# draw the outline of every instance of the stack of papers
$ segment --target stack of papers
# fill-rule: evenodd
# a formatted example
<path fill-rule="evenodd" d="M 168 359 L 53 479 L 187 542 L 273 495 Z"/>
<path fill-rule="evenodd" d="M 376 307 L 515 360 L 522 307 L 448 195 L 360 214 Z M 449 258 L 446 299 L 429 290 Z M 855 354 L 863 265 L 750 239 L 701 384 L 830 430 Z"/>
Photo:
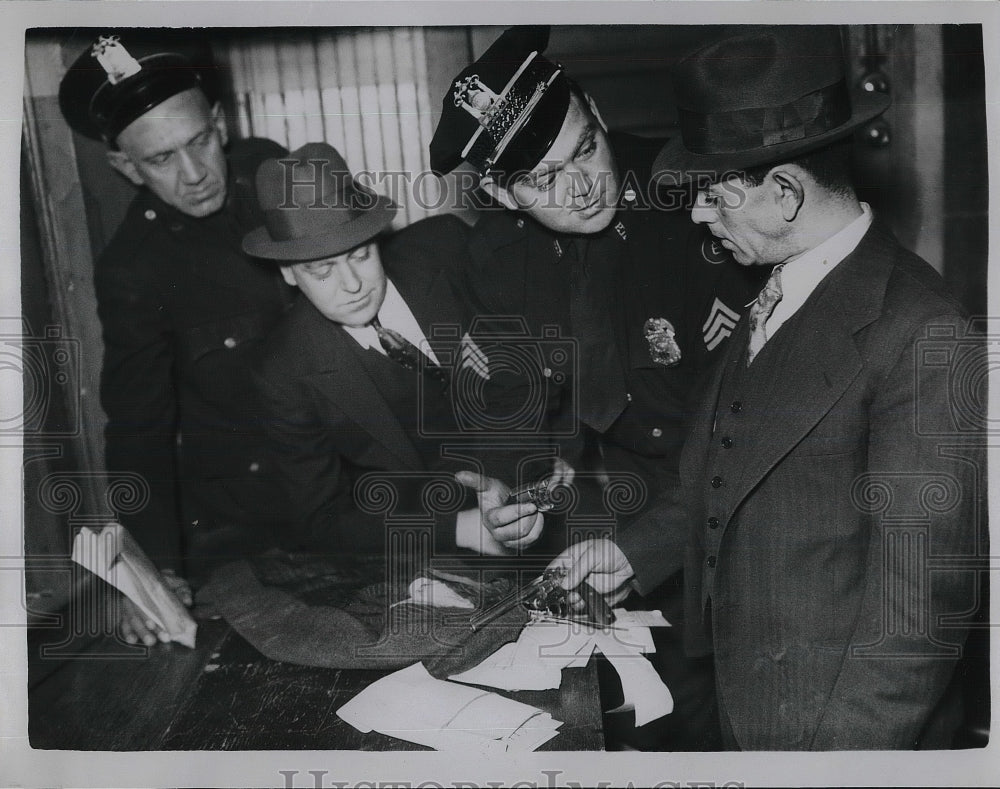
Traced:
<path fill-rule="evenodd" d="M 420 662 L 378 680 L 336 711 L 339 717 L 362 732 L 375 731 L 443 751 L 458 750 L 480 754 L 523 752 L 533 751 L 556 735 L 561 722 L 535 707 L 501 697 L 497 694 L 433 678 Z"/>
<path fill-rule="evenodd" d="M 673 700 L 669 690 L 644 655 L 655 651 L 650 626 L 670 626 L 658 611 L 625 611 L 617 608 L 614 626 L 604 629 L 558 620 L 536 619 L 526 626 L 516 642 L 505 645 L 477 666 L 464 672 L 450 676 L 454 681 L 509 690 L 541 690 L 559 688 L 562 669 L 585 665 L 596 648 L 605 655 L 619 674 L 625 702 L 612 712 L 635 709 L 635 726 L 641 726 L 673 711 Z"/>

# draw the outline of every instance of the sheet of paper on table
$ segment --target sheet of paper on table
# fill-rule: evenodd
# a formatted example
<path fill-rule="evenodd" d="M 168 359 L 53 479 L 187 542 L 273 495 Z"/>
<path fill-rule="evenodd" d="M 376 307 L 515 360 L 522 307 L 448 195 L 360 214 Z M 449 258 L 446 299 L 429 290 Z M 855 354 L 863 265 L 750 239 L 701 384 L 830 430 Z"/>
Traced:
<path fill-rule="evenodd" d="M 477 666 L 449 677 L 455 681 L 509 690 L 542 690 L 559 688 L 563 668 L 585 666 L 595 648 L 602 652 L 619 674 L 623 689 L 624 703 L 613 711 L 635 709 L 636 726 L 640 726 L 671 712 L 673 708 L 672 694 L 644 655 L 655 651 L 650 626 L 670 626 L 659 612 L 629 611 L 615 609 L 616 618 L 613 627 L 602 629 L 573 622 L 539 618 L 525 626 L 516 642 L 506 644 Z"/>
<path fill-rule="evenodd" d="M 483 690 L 436 679 L 429 674 L 420 662 L 375 682 L 337 710 L 338 717 L 363 732 L 375 731 L 444 751 L 457 750 L 485 754 L 533 751 L 558 734 L 557 728 L 563 724 L 537 708 Z"/>
<path fill-rule="evenodd" d="M 74 540 L 71 559 L 119 590 L 135 603 L 146 615 L 166 631 L 172 640 L 194 649 L 197 627 L 196 622 L 174 593 L 168 588 L 159 572 L 125 528 L 118 523 L 110 523 L 98 532 L 87 527 L 81 529 Z"/>

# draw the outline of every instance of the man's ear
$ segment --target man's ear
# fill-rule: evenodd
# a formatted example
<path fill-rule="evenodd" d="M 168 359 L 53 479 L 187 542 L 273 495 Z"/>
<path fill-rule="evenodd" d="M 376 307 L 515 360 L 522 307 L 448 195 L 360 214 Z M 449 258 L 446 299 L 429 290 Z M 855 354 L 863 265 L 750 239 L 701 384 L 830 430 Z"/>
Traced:
<path fill-rule="evenodd" d="M 487 175 L 482 178 L 480 182 L 480 188 L 493 198 L 499 202 L 506 208 L 513 210 L 518 210 L 518 205 L 509 192 L 504 188 L 499 186 L 491 176 Z"/>
<path fill-rule="evenodd" d="M 223 148 L 228 144 L 228 130 L 225 115 L 222 108 L 221 103 L 217 102 L 211 107 L 211 116 L 212 122 L 216 129 L 220 137 Z"/>
<path fill-rule="evenodd" d="M 290 286 L 297 287 L 297 283 L 293 273 L 292 266 L 281 266 L 280 268 L 283 279 Z"/>
<path fill-rule="evenodd" d="M 142 186 L 144 182 L 141 175 L 130 157 L 122 151 L 109 149 L 106 152 L 107 159 L 111 167 L 120 173 L 132 183 L 137 186 Z"/>
<path fill-rule="evenodd" d="M 780 166 L 773 169 L 769 174 L 775 185 L 777 199 L 780 205 L 780 209 L 785 222 L 791 222 L 795 220 L 804 202 L 804 196 L 805 192 L 800 170 L 793 166 Z"/>

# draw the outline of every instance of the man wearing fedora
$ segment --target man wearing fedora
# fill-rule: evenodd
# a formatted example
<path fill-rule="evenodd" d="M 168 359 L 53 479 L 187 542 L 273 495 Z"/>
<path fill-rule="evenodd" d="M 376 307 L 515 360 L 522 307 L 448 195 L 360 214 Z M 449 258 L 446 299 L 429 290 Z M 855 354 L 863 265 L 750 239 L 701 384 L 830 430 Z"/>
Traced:
<path fill-rule="evenodd" d="M 281 514 L 270 486 L 259 416 L 250 396 L 250 360 L 257 344 L 282 313 L 292 295 L 274 270 L 249 260 L 238 247 L 244 231 L 257 224 L 252 178 L 258 162 L 285 150 L 268 140 L 248 140 L 230 145 L 221 106 L 212 99 L 214 67 L 204 47 L 195 46 L 189 31 L 133 30 L 85 31 L 86 46 L 60 83 L 59 106 L 69 125 L 81 135 L 106 142 L 109 165 L 140 188 L 120 227 L 95 264 L 95 285 L 105 347 L 100 399 L 106 414 L 106 467 L 109 473 L 140 474 L 150 494 L 147 506 L 122 521 L 185 602 L 191 598 L 184 576 L 207 571 L 213 554 L 228 554 L 248 543 L 259 546 Z M 168 638 L 122 597 L 120 634 L 130 642 L 156 643 L 156 637 Z"/>
<path fill-rule="evenodd" d="M 487 402 L 499 418 L 530 402 L 534 387 L 542 386 L 559 450 L 581 473 L 577 480 L 632 485 L 640 510 L 662 496 L 675 501 L 680 487 L 678 465 L 690 391 L 699 376 L 722 351 L 745 303 L 756 293 L 756 272 L 741 270 L 709 234 L 693 227 L 681 205 L 690 197 L 679 191 L 660 195 L 650 178 L 652 162 L 664 141 L 608 132 L 595 104 L 558 64 L 543 56 L 550 35 L 547 27 L 513 27 L 453 79 L 443 100 L 441 118 L 430 146 L 431 166 L 444 174 L 464 163 L 476 170 L 480 188 L 496 202 L 480 212 L 472 233 L 464 280 L 472 305 L 479 314 L 523 317 L 533 337 L 542 337 L 550 325 L 575 342 L 578 369 L 560 385 L 547 369 L 491 377 Z M 640 732 L 630 731 L 619 714 L 605 721 L 631 747 L 695 750 L 715 748 L 711 668 L 708 660 L 688 661 L 675 634 L 660 632 L 654 659 L 675 695 L 675 713 Z M 674 622 L 681 620 L 683 580 L 678 572 L 664 585 L 656 602 Z M 687 535 L 684 520 L 673 529 L 679 548 Z M 619 532 L 633 515 L 615 511 Z"/>
<path fill-rule="evenodd" d="M 342 156 L 326 143 L 309 143 L 285 158 L 263 161 L 256 176 L 263 225 L 247 234 L 242 247 L 248 254 L 271 261 L 301 293 L 264 345 L 258 380 L 265 401 L 267 430 L 274 449 L 277 474 L 291 508 L 293 530 L 288 536 L 289 547 L 336 553 L 375 553 L 394 549 L 387 541 L 387 523 L 406 515 L 434 519 L 433 549 L 439 555 L 466 549 L 478 554 L 509 554 L 536 541 L 543 529 L 543 516 L 533 503 L 507 504 L 508 487 L 499 480 L 471 472 L 476 458 L 445 456 L 441 437 L 457 434 L 451 396 L 463 375 L 486 376 L 486 370 L 468 354 L 475 352 L 462 328 L 469 320 L 455 284 L 467 241 L 467 226 L 451 214 L 429 218 L 382 238 L 398 209 L 390 201 L 363 188 L 352 177 Z M 459 482 L 477 492 L 479 507 L 471 493 L 454 482 L 455 472 Z M 412 556 L 386 557 L 405 564 Z M 387 508 L 373 506 L 378 499 L 387 502 Z"/>
<path fill-rule="evenodd" d="M 686 553 L 677 552 L 658 529 L 655 516 L 615 544 L 602 540 L 576 546 L 556 561 L 572 568 L 567 585 L 587 576 L 591 584 L 617 596 L 631 583 L 647 589 L 685 562 L 688 645 L 694 654 L 714 653 L 722 734 L 729 749 L 905 749 L 948 746 L 957 721 L 949 685 L 965 634 L 960 625 L 947 629 L 941 620 L 973 611 L 973 587 L 960 572 L 929 573 L 926 557 L 970 557 L 976 554 L 976 468 L 947 449 L 940 437 L 955 433 L 948 367 L 921 353 L 921 342 L 945 337 L 938 353 L 968 351 L 964 314 L 935 271 L 874 222 L 871 209 L 856 198 L 849 162 L 851 133 L 886 109 L 887 96 L 848 89 L 838 29 L 827 27 L 784 27 L 750 31 L 712 44 L 679 63 L 674 76 L 682 137 L 664 147 L 656 167 L 681 173 L 716 173 L 700 186 L 692 220 L 707 226 L 742 265 L 769 268 L 770 277 L 708 381 L 686 443 L 681 467 L 692 530 Z"/>

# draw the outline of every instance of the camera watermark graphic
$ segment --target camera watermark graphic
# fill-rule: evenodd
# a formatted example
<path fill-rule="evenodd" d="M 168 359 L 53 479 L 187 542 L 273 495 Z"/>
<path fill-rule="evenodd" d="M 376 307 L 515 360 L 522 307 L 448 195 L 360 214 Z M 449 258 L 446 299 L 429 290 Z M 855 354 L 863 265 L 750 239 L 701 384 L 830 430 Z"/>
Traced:
<path fill-rule="evenodd" d="M 928 325 L 924 335 L 916 342 L 915 385 L 916 401 L 915 427 L 918 435 L 927 436 L 984 438 L 1000 433 L 1000 418 L 988 414 L 989 385 L 1000 370 L 1000 319 L 976 317 L 963 324 L 957 321 Z M 941 387 L 941 376 L 947 376 L 947 387 Z M 942 402 L 941 391 L 947 392 L 947 400 Z"/>
<path fill-rule="evenodd" d="M 572 421 L 551 422 L 548 418 L 557 392 L 564 398 L 575 399 L 579 383 L 578 349 L 576 338 L 564 336 L 557 325 L 543 326 L 538 335 L 533 334 L 522 316 L 476 316 L 468 331 L 459 337 L 459 329 L 452 325 L 432 326 L 430 341 L 441 364 L 451 370 L 450 419 L 440 416 L 441 390 L 434 380 L 426 376 L 421 377 L 418 394 L 418 429 L 421 437 L 450 439 L 484 437 L 494 441 L 529 436 L 571 436 L 577 433 L 578 425 Z M 570 414 L 576 410 L 570 401 Z"/>
<path fill-rule="evenodd" d="M 65 336 L 62 326 L 49 325 L 36 335 L 27 320 L 19 318 L 2 318 L 0 322 L 0 374 L 20 377 L 24 402 L 9 401 L 0 405 L 0 435 L 32 437 L 71 437 L 80 434 L 80 341 Z"/>

